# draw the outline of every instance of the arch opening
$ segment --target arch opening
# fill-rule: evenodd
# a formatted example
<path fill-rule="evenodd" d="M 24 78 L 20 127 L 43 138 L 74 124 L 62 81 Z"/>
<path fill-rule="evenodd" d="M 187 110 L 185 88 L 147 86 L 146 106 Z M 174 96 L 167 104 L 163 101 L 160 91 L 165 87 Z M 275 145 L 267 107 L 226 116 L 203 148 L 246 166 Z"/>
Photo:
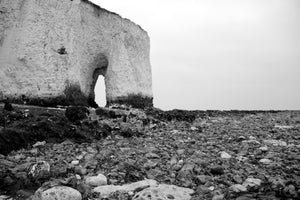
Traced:
<path fill-rule="evenodd" d="M 99 105 L 97 106 L 104 107 L 105 107 L 107 103 L 106 98 L 106 92 L 105 81 L 105 77 L 103 75 L 99 75 L 97 79 L 97 81 L 94 89 L 95 95 L 95 102 Z"/>
<path fill-rule="evenodd" d="M 104 67 L 100 68 L 96 68 L 93 73 L 91 86 L 90 90 L 89 101 L 89 105 L 96 108 L 97 107 L 101 106 L 102 107 L 106 105 L 106 98 L 105 79 L 105 75 L 107 67 Z"/>

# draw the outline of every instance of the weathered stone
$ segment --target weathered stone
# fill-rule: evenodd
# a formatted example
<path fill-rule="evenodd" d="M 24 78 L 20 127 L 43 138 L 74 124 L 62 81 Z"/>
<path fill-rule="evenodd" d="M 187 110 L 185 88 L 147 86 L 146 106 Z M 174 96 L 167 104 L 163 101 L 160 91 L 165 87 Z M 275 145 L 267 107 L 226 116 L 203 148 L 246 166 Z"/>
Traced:
<path fill-rule="evenodd" d="M 55 186 L 45 190 L 37 190 L 37 191 L 31 199 L 34 200 L 81 200 L 82 198 L 81 193 L 78 191 L 70 187 L 62 186 Z"/>
<path fill-rule="evenodd" d="M 87 105 L 96 106 L 94 90 L 98 75 L 105 76 L 106 95 L 107 103 L 129 104 L 138 107 L 152 106 L 152 85 L 151 68 L 149 56 L 150 52 L 150 45 L 148 33 L 134 23 L 100 7 L 86 0 L 59 0 L 43 1 L 27 0 L 2 0 L 0 4 L 0 67 L 0 95 L 2 99 L 8 98 L 14 102 L 48 106 L 55 105 Z"/>
<path fill-rule="evenodd" d="M 122 186 L 118 185 L 110 185 L 100 186 L 93 189 L 93 192 L 102 194 L 101 195 L 101 198 L 106 198 L 111 194 L 117 191 L 123 191 L 127 192 L 134 191 L 139 191 L 148 187 L 157 186 L 157 182 L 155 180 L 147 179 L 146 180 L 140 181 L 134 183 L 128 184 Z"/>
<path fill-rule="evenodd" d="M 143 190 L 137 193 L 133 198 L 133 200 L 171 200 L 169 199 L 178 200 L 187 200 L 191 199 L 191 194 L 195 193 L 194 192 L 192 189 L 180 187 L 173 185 L 161 184 L 159 185 L 154 187 L 150 187 Z"/>
<path fill-rule="evenodd" d="M 85 182 L 90 186 L 95 187 L 103 185 L 107 185 L 107 180 L 106 176 L 103 175 L 103 174 L 99 174 L 96 176 L 87 177 Z"/>

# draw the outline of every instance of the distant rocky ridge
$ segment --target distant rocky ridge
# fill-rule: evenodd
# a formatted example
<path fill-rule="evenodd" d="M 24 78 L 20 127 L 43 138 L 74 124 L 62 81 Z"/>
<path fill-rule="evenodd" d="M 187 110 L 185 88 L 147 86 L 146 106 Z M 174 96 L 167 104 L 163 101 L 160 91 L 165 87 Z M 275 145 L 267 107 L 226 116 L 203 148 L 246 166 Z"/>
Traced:
<path fill-rule="evenodd" d="M 13 102 L 47 106 L 60 105 L 85 105 L 96 106 L 94 99 L 95 98 L 94 89 L 98 76 L 101 75 L 105 77 L 106 97 L 108 104 L 114 103 L 127 104 L 137 107 L 145 107 L 152 106 L 152 85 L 151 68 L 149 56 L 150 48 L 149 36 L 142 28 L 134 23 L 100 7 L 86 0 L 43 0 L 39 1 L 31 0 L 1 0 L 0 5 L 0 101 L 8 98 Z"/>

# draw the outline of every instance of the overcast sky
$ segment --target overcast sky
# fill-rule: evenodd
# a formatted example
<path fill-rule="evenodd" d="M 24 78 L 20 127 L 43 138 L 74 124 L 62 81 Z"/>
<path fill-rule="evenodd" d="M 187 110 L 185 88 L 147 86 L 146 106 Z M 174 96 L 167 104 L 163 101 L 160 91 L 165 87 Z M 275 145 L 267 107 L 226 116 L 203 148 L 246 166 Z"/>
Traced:
<path fill-rule="evenodd" d="M 151 44 L 151 58 L 154 99 L 154 106 L 165 110 L 177 108 L 182 109 L 198 109 L 202 110 L 213 109 L 223 110 L 238 109 L 300 109 L 300 0 L 150 0 L 93 0 L 93 2 L 111 11 L 119 13 L 122 17 L 127 18 L 138 24 L 149 33 Z M 98 86 L 101 85 L 101 79 L 96 89 L 101 90 Z M 97 99 L 101 98 L 97 94 Z"/>

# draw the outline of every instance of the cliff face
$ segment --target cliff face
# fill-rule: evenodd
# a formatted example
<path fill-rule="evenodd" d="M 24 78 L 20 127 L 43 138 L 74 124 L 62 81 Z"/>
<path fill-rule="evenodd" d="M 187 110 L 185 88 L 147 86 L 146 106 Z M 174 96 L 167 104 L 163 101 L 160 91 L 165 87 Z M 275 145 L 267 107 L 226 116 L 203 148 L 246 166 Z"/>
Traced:
<path fill-rule="evenodd" d="M 148 34 L 137 25 L 130 21 L 97 6 L 88 1 L 78 0 L 0 0 L 0 98 L 4 99 L 9 98 L 14 101 L 26 101 L 38 104 L 56 103 L 61 104 L 83 104 L 88 102 L 93 105 L 94 95 L 94 87 L 99 75 L 104 75 L 105 81 L 107 102 L 112 103 L 116 102 L 133 104 L 141 99 L 142 106 L 152 106 L 152 86 L 151 67 L 149 57 L 150 44 Z"/>

